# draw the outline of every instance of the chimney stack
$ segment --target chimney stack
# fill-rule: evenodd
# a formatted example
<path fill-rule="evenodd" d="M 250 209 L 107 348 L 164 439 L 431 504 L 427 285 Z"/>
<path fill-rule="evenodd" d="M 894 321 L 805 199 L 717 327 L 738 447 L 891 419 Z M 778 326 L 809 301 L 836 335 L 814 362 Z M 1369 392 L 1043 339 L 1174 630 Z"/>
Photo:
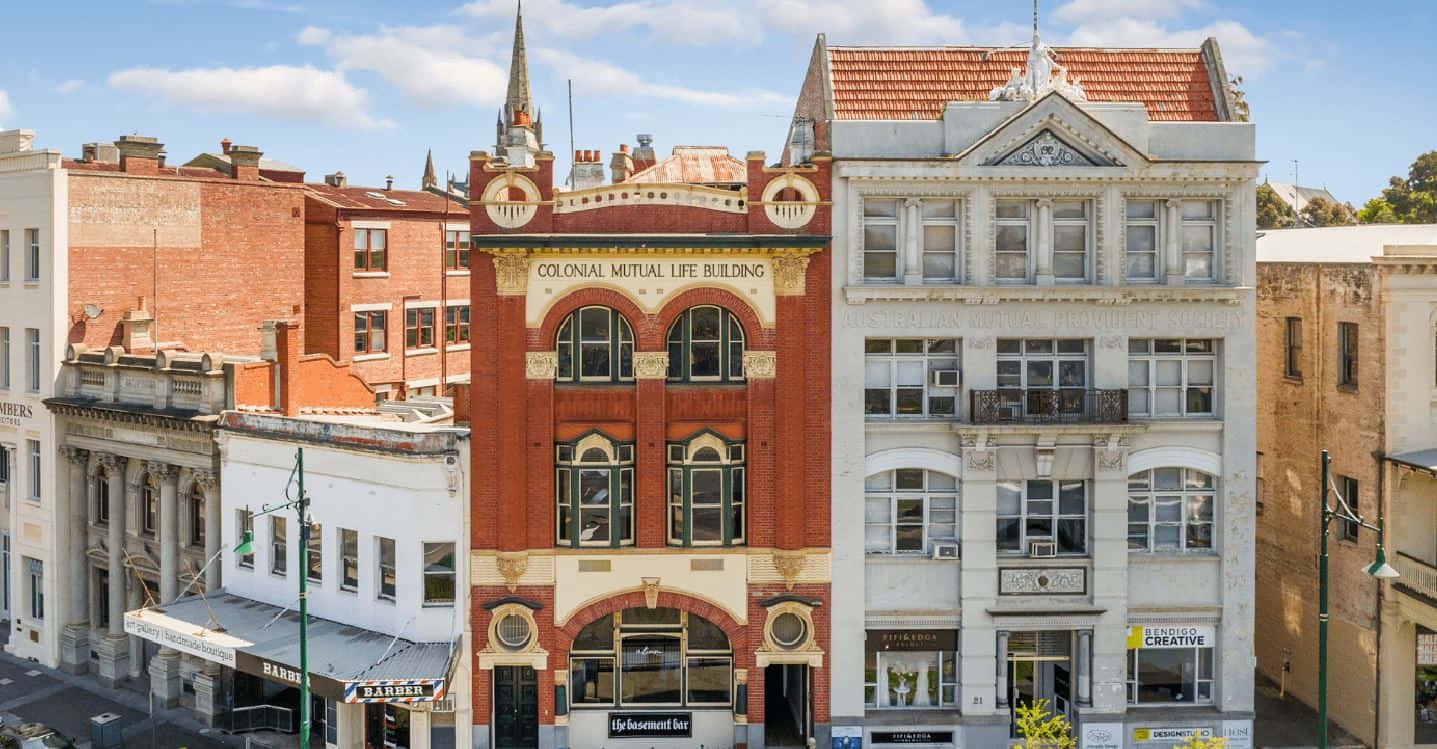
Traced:
<path fill-rule="evenodd" d="M 604 185 L 604 173 L 600 152 L 596 150 L 583 149 L 577 151 L 571 174 L 572 189 L 578 190 L 596 187 Z"/>
<path fill-rule="evenodd" d="M 657 161 L 656 154 L 652 146 L 653 135 L 649 134 L 638 134 L 636 138 L 639 144 L 634 150 L 633 156 L 634 170 L 639 171 L 655 165 Z"/>
<path fill-rule="evenodd" d="M 325 176 L 324 180 L 327 185 L 339 189 L 347 188 L 347 178 L 341 170 Z"/>
<path fill-rule="evenodd" d="M 232 143 L 229 138 L 224 138 L 221 142 L 222 153 L 226 155 L 230 153 Z"/>
<path fill-rule="evenodd" d="M 618 151 L 614 154 L 609 164 L 612 176 L 612 182 L 616 184 L 621 183 L 634 173 L 634 160 L 629 154 L 629 148 L 627 144 L 621 144 Z"/>
<path fill-rule="evenodd" d="M 33 130 L 22 130 L 16 129 L 0 131 L 0 153 L 12 153 L 27 152 L 33 150 L 33 143 L 35 134 Z"/>
<path fill-rule="evenodd" d="M 259 181 L 259 166 L 262 153 L 256 146 L 232 145 L 228 153 L 232 167 L 232 175 L 234 179 L 244 181 Z"/>
<path fill-rule="evenodd" d="M 276 364 L 280 369 L 278 380 L 278 407 L 285 416 L 299 416 L 302 401 L 300 396 L 301 382 L 298 371 L 301 352 L 298 324 L 292 321 L 275 321 L 275 356 Z"/>
<path fill-rule="evenodd" d="M 153 175 L 158 172 L 158 158 L 164 146 L 156 138 L 137 135 L 122 135 L 114 144 L 119 153 L 121 172 Z"/>
<path fill-rule="evenodd" d="M 394 179 L 392 175 L 386 175 L 386 183 L 385 190 L 388 191 L 392 190 L 393 181 Z"/>

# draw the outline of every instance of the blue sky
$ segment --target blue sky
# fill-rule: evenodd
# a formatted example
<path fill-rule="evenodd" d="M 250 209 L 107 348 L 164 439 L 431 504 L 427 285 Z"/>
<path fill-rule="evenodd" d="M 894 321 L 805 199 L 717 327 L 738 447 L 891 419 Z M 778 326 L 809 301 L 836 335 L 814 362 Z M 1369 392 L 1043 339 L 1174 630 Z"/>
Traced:
<path fill-rule="evenodd" d="M 228 138 L 307 169 L 311 179 L 342 169 L 354 184 L 379 185 L 391 173 L 398 187 L 417 187 L 426 148 L 434 148 L 437 169 L 463 172 L 469 150 L 492 148 L 495 113 L 505 94 L 514 0 L 455 0 L 449 3 L 312 0 L 140 0 L 136 2 L 18 3 L 6 9 L 9 27 L 33 32 L 8 35 L 0 64 L 0 127 L 36 129 L 40 145 L 77 155 L 81 144 L 138 132 L 164 141 L 171 163 L 182 162 Z M 1020 43 L 1026 35 L 1032 6 L 1027 0 L 969 2 L 926 0 L 526 0 L 524 11 L 531 80 L 551 148 L 563 158 L 569 147 L 564 81 L 574 79 L 575 146 L 610 152 L 639 132 L 652 133 L 661 155 L 677 144 L 727 145 L 737 155 L 758 148 L 776 159 L 816 33 L 825 31 L 831 43 Z M 1051 44 L 1197 46 L 1206 35 L 1218 36 L 1230 73 L 1242 75 L 1258 133 L 1258 150 L 1274 180 L 1291 181 L 1291 160 L 1299 160 L 1303 184 L 1327 185 L 1340 198 L 1361 205 L 1422 152 L 1437 149 L 1437 109 L 1430 49 L 1437 27 L 1437 6 L 1426 0 L 1395 0 L 1361 6 L 1318 0 L 1241 3 L 1230 0 L 1043 0 L 1042 35 Z"/>

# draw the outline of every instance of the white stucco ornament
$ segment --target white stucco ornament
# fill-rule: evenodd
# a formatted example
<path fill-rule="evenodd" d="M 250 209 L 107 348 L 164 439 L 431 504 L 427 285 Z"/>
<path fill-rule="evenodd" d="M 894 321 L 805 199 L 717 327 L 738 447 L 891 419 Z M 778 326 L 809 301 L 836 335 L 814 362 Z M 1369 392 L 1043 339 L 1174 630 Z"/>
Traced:
<path fill-rule="evenodd" d="M 1003 85 L 990 90 L 989 99 L 997 101 L 1034 101 L 1054 91 L 1072 100 L 1085 102 L 1086 96 L 1079 78 L 1070 75 L 1065 67 L 1057 62 L 1053 50 L 1041 41 L 1035 27 L 1027 60 L 1026 70 L 1012 69 L 1009 80 Z"/>

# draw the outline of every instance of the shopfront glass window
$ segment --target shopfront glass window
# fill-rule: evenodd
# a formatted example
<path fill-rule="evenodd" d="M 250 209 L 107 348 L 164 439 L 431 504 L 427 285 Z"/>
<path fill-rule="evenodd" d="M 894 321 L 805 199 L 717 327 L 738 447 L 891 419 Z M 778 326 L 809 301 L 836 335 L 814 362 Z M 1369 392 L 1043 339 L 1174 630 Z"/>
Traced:
<path fill-rule="evenodd" d="M 570 654 L 570 678 L 571 700 L 576 709 L 592 706 L 727 706 L 732 702 L 733 656 L 729 641 L 720 628 L 703 618 L 674 609 L 628 609 L 616 615 L 608 615 L 587 625 L 575 638 Z"/>
<path fill-rule="evenodd" d="M 869 631 L 865 656 L 865 705 L 871 708 L 887 709 L 956 708 L 959 700 L 959 670 L 957 653 L 953 650 L 883 650 L 880 633 Z M 945 638 L 940 635 L 938 640 L 951 643 L 952 637 Z M 927 635 L 922 631 L 914 630 L 914 634 Z"/>
<path fill-rule="evenodd" d="M 1437 633 L 1422 627 L 1417 627 L 1416 636 L 1416 657 L 1414 720 L 1414 743 L 1419 744 L 1437 743 Z"/>
<path fill-rule="evenodd" d="M 1194 704 L 1212 704 L 1214 697 L 1213 688 L 1214 654 L 1212 644 L 1214 635 L 1211 627 L 1153 626 L 1130 628 L 1127 658 L 1127 701 L 1129 705 Z"/>

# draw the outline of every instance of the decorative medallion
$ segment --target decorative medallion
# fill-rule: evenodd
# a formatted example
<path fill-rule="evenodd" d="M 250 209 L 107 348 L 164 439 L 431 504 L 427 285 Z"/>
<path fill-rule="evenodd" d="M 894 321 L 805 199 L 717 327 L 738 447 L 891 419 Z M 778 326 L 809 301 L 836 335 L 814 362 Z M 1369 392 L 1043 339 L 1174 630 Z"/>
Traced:
<path fill-rule="evenodd" d="M 634 352 L 633 357 L 633 367 L 635 379 L 642 380 L 665 379 L 668 374 L 668 356 L 666 352 L 661 351 L 657 352 Z"/>
<path fill-rule="evenodd" d="M 745 379 L 773 379 L 776 375 L 776 351 L 744 351 L 743 356 L 743 367 Z"/>
<path fill-rule="evenodd" d="M 803 569 L 806 555 L 802 550 L 793 551 L 775 550 L 773 554 L 773 564 L 775 568 L 785 581 L 786 588 L 791 591 Z"/>
<path fill-rule="evenodd" d="M 819 198 L 818 191 L 811 181 L 797 174 L 787 173 L 779 176 L 768 183 L 762 194 L 762 202 L 766 217 L 777 226 L 788 229 L 798 229 L 808 224 L 813 218 Z M 778 200 L 782 196 L 796 196 L 798 200 Z"/>
<path fill-rule="evenodd" d="M 526 352 L 526 379 L 553 380 L 557 373 L 557 352 Z"/>
<path fill-rule="evenodd" d="M 1086 595 L 1086 570 L 1082 568 L 1010 568 L 1000 569 L 999 588 L 1000 595 Z"/>
<path fill-rule="evenodd" d="M 504 579 L 508 589 L 511 593 L 516 591 L 520 580 L 528 568 L 527 552 L 499 552 L 495 561 L 498 572 Z"/>
<path fill-rule="evenodd" d="M 503 254 L 493 254 L 496 280 L 496 290 L 499 296 L 521 296 L 526 294 L 529 277 L 530 258 L 522 254 Z"/>
<path fill-rule="evenodd" d="M 993 471 L 995 463 L 995 451 L 991 449 L 979 449 L 965 448 L 964 452 L 966 456 L 966 466 L 968 470 L 975 471 Z"/>
<path fill-rule="evenodd" d="M 1069 166 L 1099 166 L 1096 163 L 1058 138 L 1050 130 L 1044 130 L 1040 134 L 998 161 L 999 165 L 1050 167 Z"/>
<path fill-rule="evenodd" d="M 814 667 L 822 667 L 823 653 L 816 640 L 817 631 L 812 618 L 812 606 L 798 600 L 783 600 L 772 605 L 764 604 L 767 608 L 763 631 L 765 639 L 755 655 L 755 666 L 761 668 L 774 663 L 807 664 Z"/>
<path fill-rule="evenodd" d="M 511 229 L 520 227 L 528 223 L 535 215 L 540 197 L 539 189 L 534 182 L 521 174 L 508 172 L 498 175 L 486 185 L 481 201 L 485 206 L 487 217 L 500 227 Z"/>
<path fill-rule="evenodd" d="M 776 295 L 784 296 L 801 295 L 805 293 L 805 280 L 809 259 L 808 255 L 777 255 L 772 258 L 774 289 Z"/>

